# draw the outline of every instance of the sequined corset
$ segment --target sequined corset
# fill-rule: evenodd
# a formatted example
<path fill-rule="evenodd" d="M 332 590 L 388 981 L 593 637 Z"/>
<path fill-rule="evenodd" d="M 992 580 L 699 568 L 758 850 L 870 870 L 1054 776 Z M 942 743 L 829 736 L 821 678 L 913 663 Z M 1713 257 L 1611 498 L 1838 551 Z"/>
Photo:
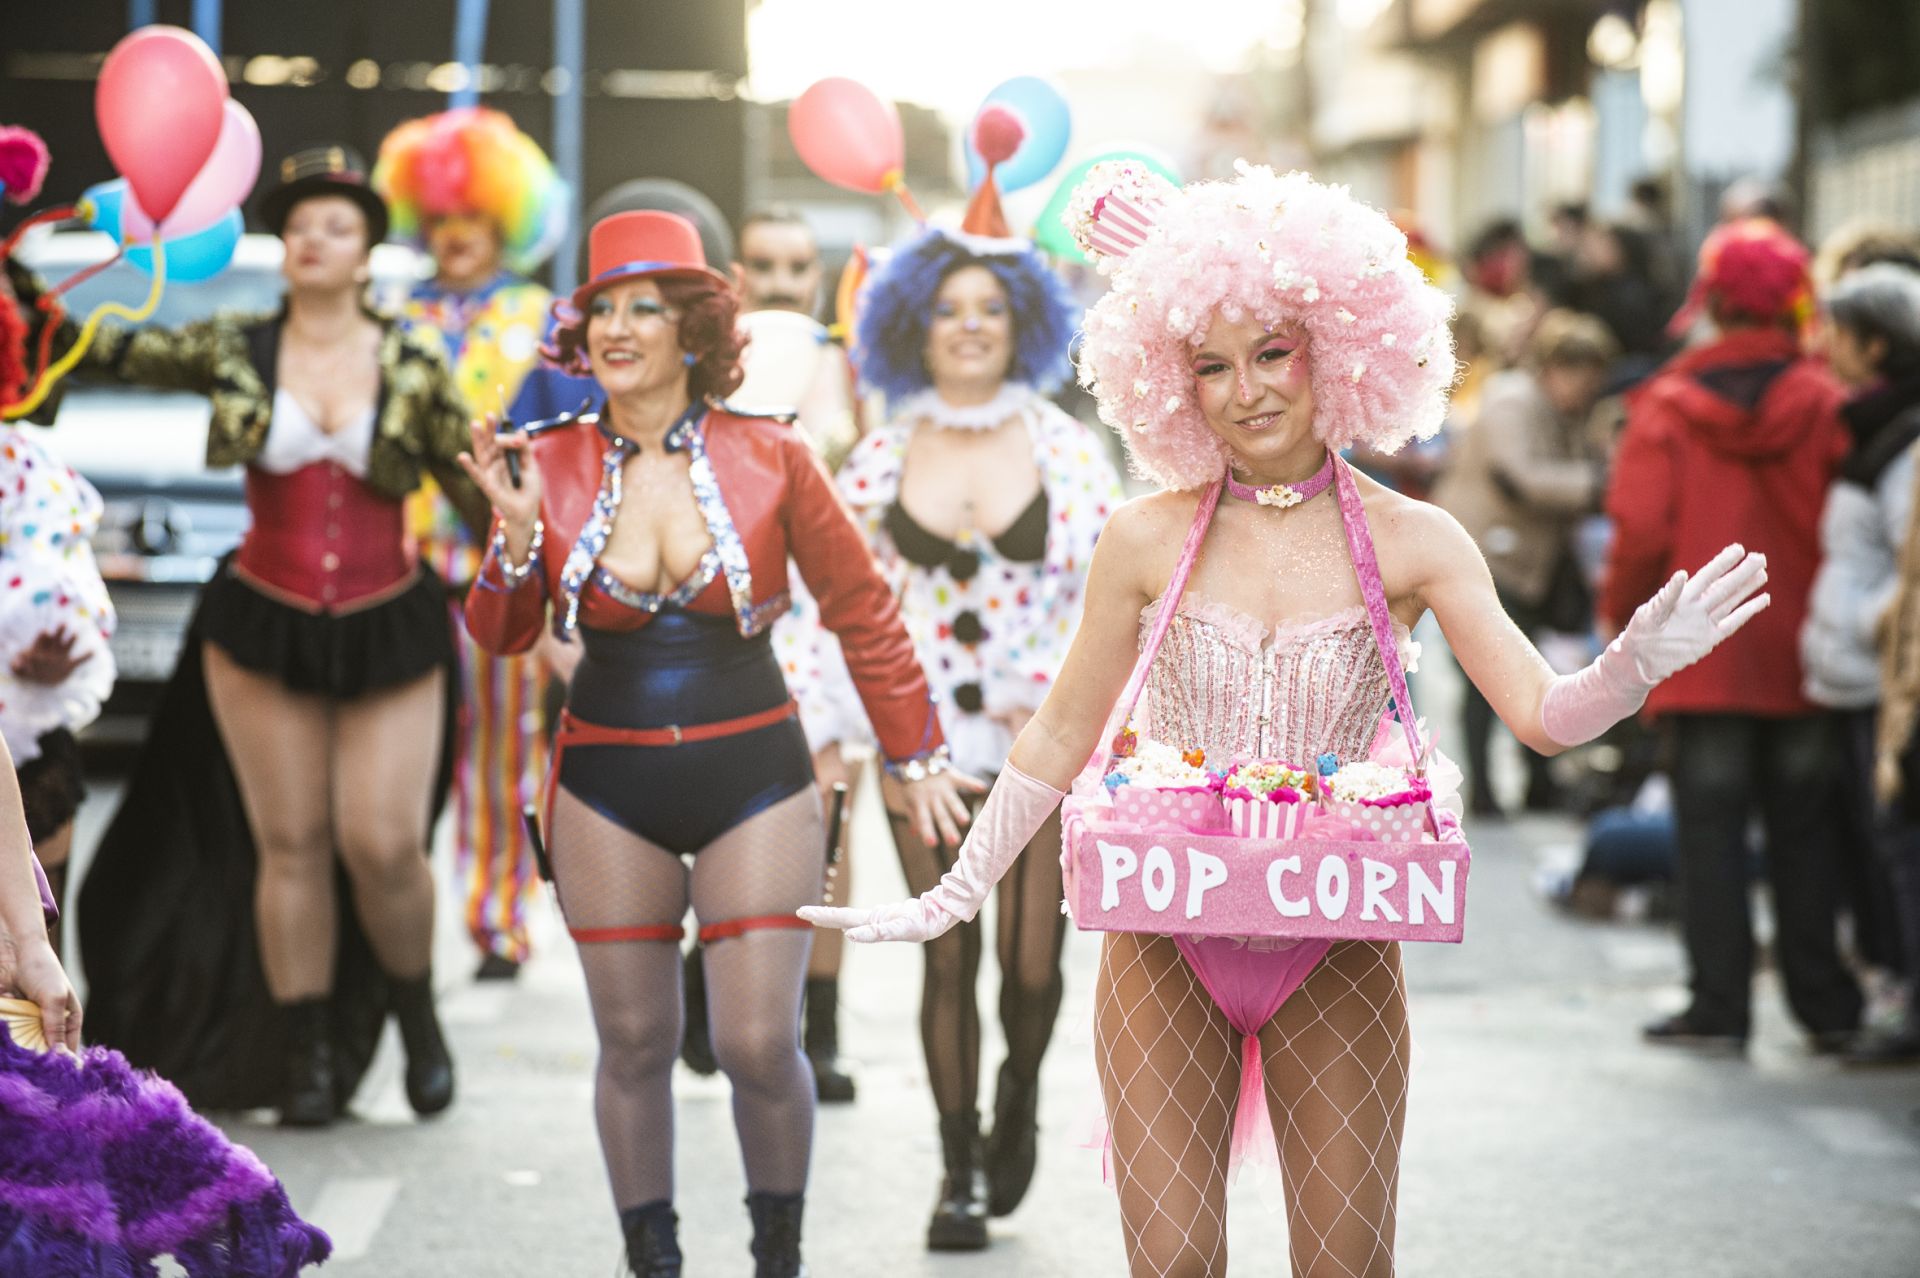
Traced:
<path fill-rule="evenodd" d="M 1324 619 L 1270 629 L 1261 622 L 1218 603 L 1186 601 L 1169 628 L 1146 682 L 1147 732 L 1153 739 L 1181 746 L 1200 746 L 1211 759 L 1225 759 L 1237 753 L 1304 763 L 1327 751 L 1348 759 L 1362 756 L 1371 746 L 1377 724 L 1390 699 L 1388 676 L 1363 609 L 1356 607 Z M 1404 627 L 1395 623 L 1403 663 L 1411 670 L 1418 651 Z M 1141 646 L 1161 605 L 1157 600 L 1141 614 Z"/>

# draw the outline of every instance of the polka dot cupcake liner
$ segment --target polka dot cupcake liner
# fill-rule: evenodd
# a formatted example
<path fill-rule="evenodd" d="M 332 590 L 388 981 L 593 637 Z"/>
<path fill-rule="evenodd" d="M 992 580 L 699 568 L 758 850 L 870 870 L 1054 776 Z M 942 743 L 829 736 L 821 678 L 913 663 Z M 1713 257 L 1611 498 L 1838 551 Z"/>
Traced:
<path fill-rule="evenodd" d="M 1130 783 L 1114 790 L 1114 809 L 1117 818 L 1141 827 L 1169 826 L 1192 830 L 1220 830 L 1226 828 L 1227 822 L 1220 797 L 1211 791 L 1196 789 L 1166 789 Z"/>
<path fill-rule="evenodd" d="M 1369 804 L 1358 800 L 1331 800 L 1326 804 L 1331 815 L 1354 826 L 1364 838 L 1382 842 L 1418 842 L 1426 832 L 1427 802 L 1417 801 L 1394 805 Z"/>

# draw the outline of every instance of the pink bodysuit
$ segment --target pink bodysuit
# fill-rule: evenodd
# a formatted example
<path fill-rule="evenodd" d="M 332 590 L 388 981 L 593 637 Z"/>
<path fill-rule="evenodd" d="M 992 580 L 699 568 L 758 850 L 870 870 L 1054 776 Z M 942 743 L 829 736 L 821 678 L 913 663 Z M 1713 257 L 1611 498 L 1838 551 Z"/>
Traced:
<path fill-rule="evenodd" d="M 1268 628 L 1264 623 L 1219 603 L 1186 599 L 1171 623 L 1146 679 L 1147 720 L 1156 739 L 1201 747 L 1210 760 L 1242 755 L 1311 764 L 1321 753 L 1333 753 L 1343 761 L 1366 757 L 1390 698 L 1389 678 L 1364 607 L 1355 607 L 1321 620 Z M 1243 1035 L 1255 1036 L 1331 947 L 1328 940 L 1175 936 L 1177 945 L 1229 1022 Z M 1142 611 L 1142 647 L 1161 606 L 1158 600 Z M 1404 626 L 1394 627 L 1403 661 L 1414 655 Z"/>

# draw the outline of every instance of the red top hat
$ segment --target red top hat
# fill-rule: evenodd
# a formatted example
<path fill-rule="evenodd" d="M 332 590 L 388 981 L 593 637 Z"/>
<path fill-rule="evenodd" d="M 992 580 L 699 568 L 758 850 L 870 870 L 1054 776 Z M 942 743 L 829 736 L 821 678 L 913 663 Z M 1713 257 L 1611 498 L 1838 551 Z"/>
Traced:
<path fill-rule="evenodd" d="M 676 214 L 654 210 L 636 210 L 611 214 L 591 228 L 589 248 L 589 279 L 576 289 L 571 302 L 580 310 L 594 294 L 618 282 L 644 277 L 671 277 L 705 279 L 721 287 L 731 288 L 730 280 L 707 264 L 698 231 L 692 222 Z"/>

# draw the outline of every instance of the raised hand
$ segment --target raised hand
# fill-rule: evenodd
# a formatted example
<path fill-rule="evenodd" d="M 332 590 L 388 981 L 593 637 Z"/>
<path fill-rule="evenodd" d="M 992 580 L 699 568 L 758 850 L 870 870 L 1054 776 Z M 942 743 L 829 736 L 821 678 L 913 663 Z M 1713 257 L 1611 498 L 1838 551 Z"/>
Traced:
<path fill-rule="evenodd" d="M 543 479 L 528 435 L 518 431 L 504 435 L 497 433 L 498 417 L 492 414 L 470 425 L 471 450 L 458 456 L 459 464 L 488 500 L 507 528 L 511 549 L 523 552 L 539 513 Z M 520 473 L 518 486 L 513 482 L 506 459 L 510 452 L 518 455 Z"/>
<path fill-rule="evenodd" d="M 1738 544 L 1729 546 L 1695 574 L 1678 573 L 1636 611 L 1623 633 L 1586 669 L 1551 680 L 1541 700 L 1540 723 L 1547 737 L 1565 747 L 1588 742 L 1639 709 L 1655 685 L 1706 656 L 1771 603 L 1768 594 L 1753 594 L 1767 581 L 1764 555 L 1748 553 Z"/>
<path fill-rule="evenodd" d="M 1649 688 L 1700 660 L 1770 604 L 1770 595 L 1753 595 L 1767 581 L 1765 556 L 1732 544 L 1692 576 L 1680 571 L 1635 612 L 1620 640 L 1633 665 L 1635 673 Z"/>

